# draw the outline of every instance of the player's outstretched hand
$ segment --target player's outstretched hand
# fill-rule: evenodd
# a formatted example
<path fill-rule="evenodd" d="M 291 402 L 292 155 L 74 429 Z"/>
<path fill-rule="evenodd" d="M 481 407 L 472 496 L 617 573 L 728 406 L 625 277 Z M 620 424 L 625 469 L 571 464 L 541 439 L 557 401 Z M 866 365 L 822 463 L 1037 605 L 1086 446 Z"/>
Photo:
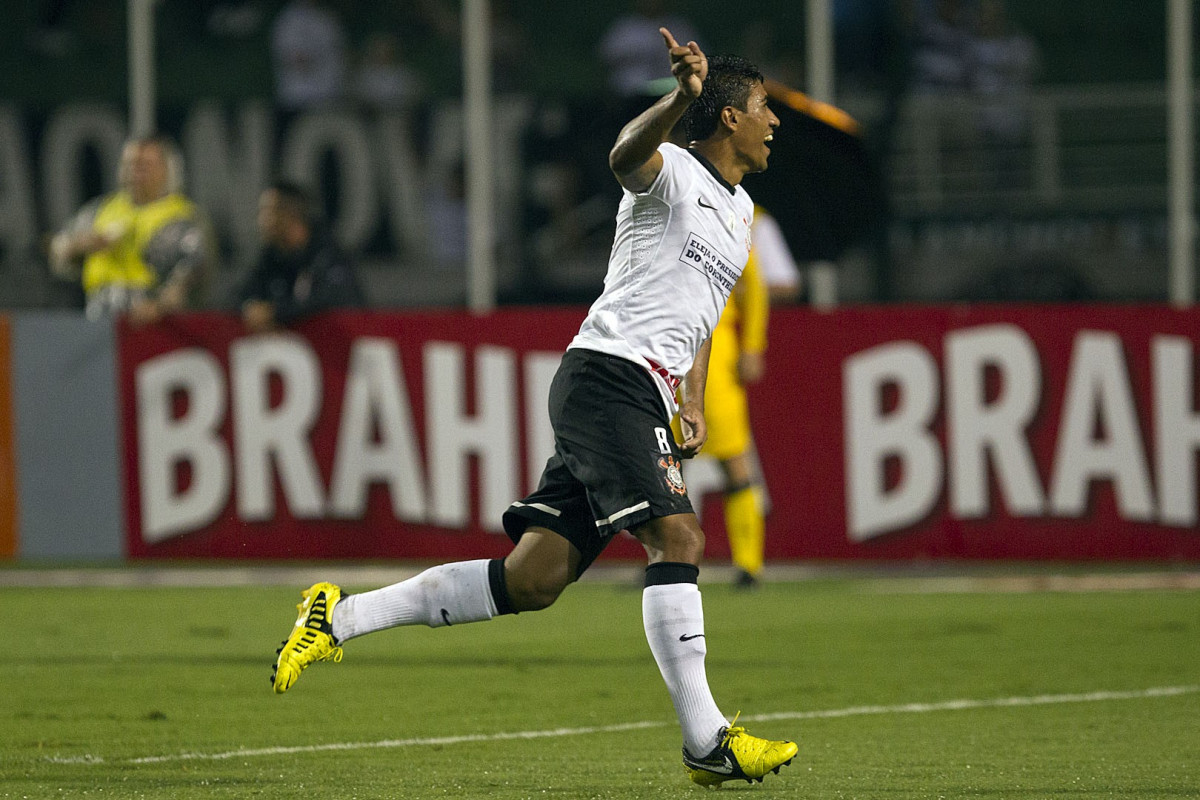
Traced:
<path fill-rule="evenodd" d="M 707 58 L 694 41 L 690 41 L 685 45 L 680 45 L 667 28 L 661 26 L 659 30 L 667 46 L 673 74 L 684 94 L 693 99 L 700 96 L 708 68 Z"/>

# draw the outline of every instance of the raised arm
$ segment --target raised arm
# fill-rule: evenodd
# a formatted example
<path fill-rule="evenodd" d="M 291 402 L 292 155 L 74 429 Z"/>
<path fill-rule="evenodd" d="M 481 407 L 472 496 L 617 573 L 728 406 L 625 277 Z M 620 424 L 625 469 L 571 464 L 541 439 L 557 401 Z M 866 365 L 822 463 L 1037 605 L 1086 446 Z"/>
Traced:
<path fill-rule="evenodd" d="M 700 95 L 708 68 L 707 58 L 694 41 L 680 46 L 667 28 L 660 28 L 669 56 L 677 87 L 627 124 L 620 133 L 610 153 L 609 160 L 610 167 L 621 185 L 633 192 L 641 192 L 649 187 L 662 169 L 662 158 L 656 149 L 668 139 L 671 131 L 692 101 Z"/>

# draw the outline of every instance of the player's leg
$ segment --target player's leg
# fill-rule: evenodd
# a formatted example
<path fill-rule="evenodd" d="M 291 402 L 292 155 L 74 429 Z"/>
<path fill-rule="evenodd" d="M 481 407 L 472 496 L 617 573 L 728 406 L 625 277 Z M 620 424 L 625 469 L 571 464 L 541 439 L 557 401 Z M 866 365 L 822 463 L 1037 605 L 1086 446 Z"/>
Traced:
<path fill-rule="evenodd" d="M 643 544 L 649 557 L 643 592 L 643 621 L 648 642 L 666 684 L 682 728 L 685 749 L 694 753 L 708 753 L 717 743 L 720 732 L 728 723 L 716 704 L 708 685 L 705 669 L 706 645 L 701 597 L 698 585 L 699 563 L 703 555 L 704 535 L 694 514 L 685 513 L 651 519 L 630 531 Z"/>
<path fill-rule="evenodd" d="M 732 561 L 739 571 L 738 586 L 752 586 L 762 568 L 763 554 L 764 520 L 751 457 L 751 439 L 747 399 L 737 371 L 738 353 L 734 336 L 715 336 L 710 361 L 706 392 L 708 435 L 704 452 L 720 461 L 725 475 L 724 498 L 724 514 Z"/>
<path fill-rule="evenodd" d="M 345 596 L 333 615 L 332 626 L 334 637 L 339 643 L 371 632 L 399 626 L 422 625 L 437 627 L 488 620 L 497 615 L 547 608 L 573 579 L 579 553 L 561 536 L 545 529 L 530 527 L 505 559 L 483 559 L 438 565 L 400 583 L 363 593 Z"/>
<path fill-rule="evenodd" d="M 758 487 L 755 480 L 752 460 L 748 451 L 744 451 L 721 462 L 725 474 L 726 484 L 724 510 L 727 536 L 734 565 L 740 570 L 736 585 L 744 588 L 754 586 L 764 565 L 765 524 Z"/>
<path fill-rule="evenodd" d="M 703 785 L 718 785 L 727 779 L 761 780 L 763 776 L 790 762 L 798 750 L 794 742 L 765 740 L 748 734 L 745 729 L 729 723 L 717 706 L 707 680 L 705 665 L 707 650 L 701 596 L 697 581 L 705 537 L 694 514 L 684 513 L 649 519 L 631 531 L 645 546 L 649 559 L 643 596 L 643 618 L 647 638 L 676 710 L 684 738 L 683 757 L 685 768 L 693 781 Z"/>
<path fill-rule="evenodd" d="M 449 563 L 432 567 L 404 581 L 360 594 L 343 595 L 339 586 L 320 582 L 304 592 L 293 634 L 281 645 L 271 681 L 277 694 L 288 690 L 306 667 L 320 660 L 341 661 L 341 645 L 350 639 L 387 628 L 414 625 L 438 627 L 488 620 L 497 615 L 542 609 L 550 605 L 576 575 L 580 553 L 562 537 L 545 529 L 529 528 L 506 559 L 482 559 Z"/>
<path fill-rule="evenodd" d="M 527 529 L 514 549 L 505 560 L 505 581 L 510 604 L 515 612 L 541 610 L 551 605 L 568 585 L 577 579 L 581 558 L 580 551 L 563 536 L 548 529 L 532 526 Z"/>
<path fill-rule="evenodd" d="M 479 559 L 438 565 L 404 581 L 360 594 L 344 595 L 339 586 L 326 582 L 316 584 L 304 592 L 293 632 L 278 651 L 271 682 L 276 693 L 286 692 L 307 667 L 318 661 L 341 661 L 341 645 L 350 639 L 383 629 L 409 625 L 436 627 L 486 620 L 500 614 L 515 612 L 504 591 L 503 559 Z"/>

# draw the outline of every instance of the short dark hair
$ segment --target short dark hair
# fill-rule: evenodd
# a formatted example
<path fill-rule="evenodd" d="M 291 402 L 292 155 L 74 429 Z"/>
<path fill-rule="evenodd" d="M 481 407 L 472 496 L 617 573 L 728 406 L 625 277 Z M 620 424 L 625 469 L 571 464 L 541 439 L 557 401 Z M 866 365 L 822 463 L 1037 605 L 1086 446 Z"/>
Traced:
<path fill-rule="evenodd" d="M 693 101 L 686 111 L 681 121 L 688 142 L 706 139 L 716 131 L 722 110 L 730 106 L 746 111 L 752 86 L 764 82 L 764 76 L 756 66 L 746 59 L 735 55 L 715 55 L 708 58 L 708 71 L 701 95 Z"/>
<path fill-rule="evenodd" d="M 278 179 L 271 182 L 268 189 L 278 195 L 281 209 L 286 213 L 301 220 L 310 226 L 315 226 L 318 220 L 318 214 L 310 192 L 298 183 L 284 179 Z"/>

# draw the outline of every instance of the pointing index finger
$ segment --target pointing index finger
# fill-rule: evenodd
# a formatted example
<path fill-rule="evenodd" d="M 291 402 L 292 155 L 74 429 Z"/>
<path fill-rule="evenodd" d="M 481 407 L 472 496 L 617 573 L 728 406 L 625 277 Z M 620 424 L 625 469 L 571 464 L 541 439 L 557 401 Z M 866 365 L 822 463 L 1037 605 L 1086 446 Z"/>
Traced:
<path fill-rule="evenodd" d="M 669 30 L 665 27 L 660 27 L 659 32 L 663 37 L 668 48 L 677 48 L 679 45 Z"/>

